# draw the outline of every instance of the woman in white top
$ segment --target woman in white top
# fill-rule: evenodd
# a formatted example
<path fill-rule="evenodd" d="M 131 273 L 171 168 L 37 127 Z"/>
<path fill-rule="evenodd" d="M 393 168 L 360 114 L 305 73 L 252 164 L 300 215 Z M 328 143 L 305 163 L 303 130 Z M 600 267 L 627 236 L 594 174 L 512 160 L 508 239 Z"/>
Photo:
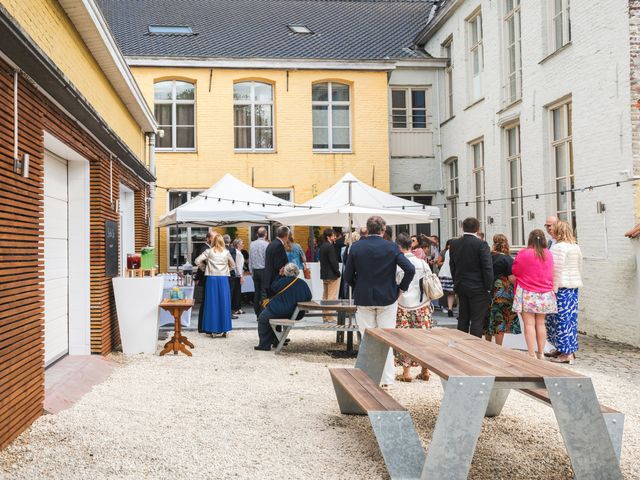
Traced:
<path fill-rule="evenodd" d="M 406 292 L 402 293 L 399 298 L 396 322 L 396 328 L 419 328 L 426 329 L 430 328 L 433 309 L 431 303 L 421 292 L 420 280 L 432 272 L 429 265 L 423 260 L 416 257 L 411 251 L 411 237 L 401 232 L 395 240 L 402 252 L 415 267 L 415 275 Z M 419 364 L 402 354 L 395 352 L 395 365 L 403 367 L 403 374 L 395 376 L 397 381 L 411 382 L 410 368 L 420 366 Z M 429 372 L 424 365 L 421 372 L 416 378 L 422 380 L 429 380 Z M 398 268 L 396 279 L 398 283 L 402 280 L 404 272 Z"/>
<path fill-rule="evenodd" d="M 235 268 L 235 263 L 225 245 L 222 236 L 216 235 L 212 241 L 212 247 L 201 254 L 195 261 L 196 266 L 205 269 L 205 293 L 202 306 L 204 310 L 203 317 L 202 332 L 213 335 L 220 334 L 225 338 L 227 332 L 232 329 L 231 316 L 231 301 L 229 281 L 230 269 Z"/>
<path fill-rule="evenodd" d="M 575 353 L 578 349 L 577 325 L 578 309 L 578 290 L 582 285 L 582 256 L 580 248 L 577 244 L 572 228 L 566 221 L 558 221 L 555 225 L 556 243 L 550 247 L 554 262 L 554 289 L 557 299 L 557 313 L 546 315 L 547 336 L 549 341 L 557 349 L 553 352 L 545 355 L 552 357 L 551 361 L 558 363 L 566 363 L 573 364 L 575 359 Z"/>
<path fill-rule="evenodd" d="M 235 263 L 235 275 L 229 278 L 232 286 L 231 291 L 232 318 L 237 318 L 237 315 L 245 313 L 241 310 L 242 296 L 241 288 L 244 281 L 243 273 L 244 263 L 244 257 L 242 254 L 242 250 L 244 246 L 243 240 L 239 238 L 235 238 L 233 241 L 233 247 L 235 250 L 235 256 L 233 259 Z"/>
<path fill-rule="evenodd" d="M 450 247 L 451 239 L 446 242 L 444 251 L 441 252 L 437 262 L 440 269 L 438 275 L 442 286 L 443 292 L 447 300 L 447 309 L 448 317 L 454 317 L 453 308 L 455 297 L 453 282 L 449 263 L 450 255 L 449 251 Z"/>

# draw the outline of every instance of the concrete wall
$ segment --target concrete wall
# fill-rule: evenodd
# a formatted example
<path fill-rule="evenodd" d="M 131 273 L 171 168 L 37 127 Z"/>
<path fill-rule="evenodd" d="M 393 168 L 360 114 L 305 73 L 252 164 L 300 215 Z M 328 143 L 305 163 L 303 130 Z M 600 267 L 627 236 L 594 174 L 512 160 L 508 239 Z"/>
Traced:
<path fill-rule="evenodd" d="M 0 4 L 9 12 L 43 52 L 48 56 L 97 111 L 104 120 L 129 147 L 140 160 L 144 162 L 144 134 L 104 74 L 63 9 L 56 0 L 0 0 Z"/>
<path fill-rule="evenodd" d="M 572 43 L 550 56 L 546 42 L 545 2 L 522 2 L 522 100 L 505 108 L 501 96 L 504 58 L 501 34 L 501 2 L 467 0 L 427 43 L 426 50 L 434 56 L 441 56 L 441 44 L 453 34 L 454 89 L 454 117 L 442 127 L 443 158 L 459 157 L 460 189 L 459 219 L 475 214 L 475 207 L 471 202 L 467 208 L 463 202 L 473 200 L 472 168 L 468 142 L 484 136 L 487 198 L 508 197 L 503 133 L 500 124 L 519 119 L 521 126 L 522 174 L 525 194 L 554 191 L 554 168 L 550 143 L 550 114 L 546 106 L 562 98 L 571 98 L 573 106 L 573 145 L 576 187 L 627 179 L 620 172 L 633 169 L 630 86 L 628 5 L 624 0 L 603 0 L 595 9 L 590 2 L 571 2 Z M 634 222 L 636 208 L 632 183 L 622 183 L 620 187 L 611 187 L 576 193 L 577 232 L 585 260 L 584 271 L 585 286 L 580 293 L 580 330 L 612 339 L 640 345 L 640 329 L 637 311 L 630 311 L 630 300 L 636 298 L 637 268 L 633 248 L 623 234 Z M 465 20 L 479 5 L 482 9 L 484 36 L 484 100 L 470 106 L 468 99 L 468 80 L 466 60 Z M 524 200 L 525 232 L 542 227 L 546 216 L 555 213 L 554 196 L 548 195 Z M 509 233 L 509 200 L 487 204 L 487 214 L 496 220 L 486 228 L 487 239 L 496 233 Z M 606 203 L 606 214 L 595 213 L 597 201 Z M 530 221 L 526 218 L 528 210 L 536 217 Z"/>

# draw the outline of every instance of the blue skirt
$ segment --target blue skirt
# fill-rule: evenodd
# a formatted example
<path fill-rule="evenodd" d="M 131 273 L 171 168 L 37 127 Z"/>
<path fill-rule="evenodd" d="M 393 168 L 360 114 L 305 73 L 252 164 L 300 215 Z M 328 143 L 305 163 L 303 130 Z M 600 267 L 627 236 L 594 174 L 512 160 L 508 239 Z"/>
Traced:
<path fill-rule="evenodd" d="M 575 353 L 578 349 L 578 289 L 560 288 L 557 293 L 557 313 L 546 315 L 547 336 L 550 343 L 554 345 L 559 352 L 565 355 Z"/>
<path fill-rule="evenodd" d="M 232 330 L 231 313 L 231 300 L 229 284 L 229 277 L 225 276 L 206 276 L 205 293 L 203 305 L 204 312 L 202 330 L 205 333 L 224 333 Z"/>

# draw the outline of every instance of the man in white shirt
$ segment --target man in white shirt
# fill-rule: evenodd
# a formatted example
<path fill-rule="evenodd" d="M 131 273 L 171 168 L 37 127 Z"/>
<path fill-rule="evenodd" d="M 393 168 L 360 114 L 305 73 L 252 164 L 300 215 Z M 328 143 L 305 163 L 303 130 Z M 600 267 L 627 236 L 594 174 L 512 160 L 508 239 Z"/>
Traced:
<path fill-rule="evenodd" d="M 254 284 L 254 310 L 257 317 L 261 310 L 260 306 L 262 301 L 266 296 L 266 285 L 264 281 L 265 265 L 265 255 L 266 249 L 269 244 L 267 237 L 267 229 L 264 227 L 260 227 L 257 232 L 257 239 L 251 242 L 249 249 L 249 269 L 252 275 Z"/>

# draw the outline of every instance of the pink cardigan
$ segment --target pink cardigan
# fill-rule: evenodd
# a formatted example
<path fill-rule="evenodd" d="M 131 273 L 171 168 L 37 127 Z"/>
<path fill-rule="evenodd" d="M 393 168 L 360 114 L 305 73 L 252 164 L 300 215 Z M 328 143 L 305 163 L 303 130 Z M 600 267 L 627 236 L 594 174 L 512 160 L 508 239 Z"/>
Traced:
<path fill-rule="evenodd" d="M 542 261 L 536 256 L 534 248 L 527 248 L 518 252 L 512 267 L 512 272 L 516 279 L 516 285 L 530 292 L 543 293 L 553 291 L 554 270 L 553 257 L 548 249 L 544 249 L 545 259 Z"/>

